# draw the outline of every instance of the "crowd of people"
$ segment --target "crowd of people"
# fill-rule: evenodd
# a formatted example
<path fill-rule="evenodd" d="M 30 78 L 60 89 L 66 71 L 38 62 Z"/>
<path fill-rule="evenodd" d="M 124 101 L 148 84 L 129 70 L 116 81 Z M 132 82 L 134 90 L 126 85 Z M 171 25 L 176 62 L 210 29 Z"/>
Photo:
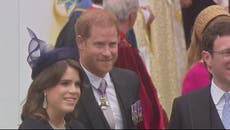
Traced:
<path fill-rule="evenodd" d="M 230 129 L 230 104 L 230 75 L 229 71 L 230 55 L 230 15 L 226 7 L 221 6 L 216 3 L 204 5 L 195 15 L 192 27 L 187 28 L 185 24 L 187 15 L 183 16 L 181 12 L 188 13 L 190 7 L 196 7 L 194 0 L 167 1 L 117 0 L 78 0 L 75 8 L 57 38 L 55 46 L 50 45 L 38 38 L 32 30 L 28 28 L 31 39 L 28 47 L 29 53 L 27 60 L 32 70 L 32 82 L 29 88 L 21 116 L 22 122 L 18 129 L 167 129 L 197 129 L 201 128 L 212 129 Z"/>

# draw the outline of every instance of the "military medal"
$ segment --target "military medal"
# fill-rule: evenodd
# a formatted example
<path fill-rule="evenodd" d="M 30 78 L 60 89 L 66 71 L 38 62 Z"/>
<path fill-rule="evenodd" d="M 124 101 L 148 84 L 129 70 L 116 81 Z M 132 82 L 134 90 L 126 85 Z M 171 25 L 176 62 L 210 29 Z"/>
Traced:
<path fill-rule="evenodd" d="M 105 94 L 101 94 L 100 97 L 99 101 L 100 99 L 100 105 L 101 109 L 106 110 L 107 108 L 108 106 L 109 108 L 109 103 L 108 102 Z"/>
<path fill-rule="evenodd" d="M 142 121 L 143 121 L 142 110 L 141 103 L 139 99 L 138 101 L 131 105 L 132 119 L 134 123 L 135 125 L 136 123 L 136 125 Z"/>
<path fill-rule="evenodd" d="M 100 95 L 99 100 L 100 104 L 99 102 L 99 105 L 102 110 L 106 110 L 109 106 L 109 103 L 106 96 L 106 92 L 107 84 L 105 80 L 103 79 L 101 82 L 100 87 L 97 89 Z"/>

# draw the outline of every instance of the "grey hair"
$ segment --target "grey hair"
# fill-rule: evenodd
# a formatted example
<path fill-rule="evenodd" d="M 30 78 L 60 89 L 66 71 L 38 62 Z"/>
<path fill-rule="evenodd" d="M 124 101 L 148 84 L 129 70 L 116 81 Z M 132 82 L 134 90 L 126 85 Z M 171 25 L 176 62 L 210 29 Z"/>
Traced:
<path fill-rule="evenodd" d="M 110 11 L 111 12 L 116 16 L 119 21 L 123 21 L 127 20 L 131 12 L 137 12 L 139 6 L 138 4 L 138 0 L 104 0 L 103 3 L 103 8 Z"/>

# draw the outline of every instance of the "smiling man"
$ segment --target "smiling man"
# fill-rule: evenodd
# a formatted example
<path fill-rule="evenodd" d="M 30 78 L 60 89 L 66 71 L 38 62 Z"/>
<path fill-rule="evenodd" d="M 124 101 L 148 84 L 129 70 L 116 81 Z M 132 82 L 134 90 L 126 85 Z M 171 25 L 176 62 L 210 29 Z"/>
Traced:
<path fill-rule="evenodd" d="M 76 36 L 76 40 L 79 50 L 80 55 L 79 60 L 83 69 L 85 73 L 85 77 L 83 83 L 84 89 L 76 109 L 78 114 L 77 120 L 81 121 L 86 128 L 93 129 L 121 129 L 136 128 L 132 119 L 132 114 L 131 108 L 132 104 L 139 105 L 138 99 L 139 83 L 138 79 L 135 73 L 129 70 L 114 68 L 113 66 L 117 59 L 118 55 L 118 27 L 116 18 L 110 13 L 102 9 L 95 9 L 93 10 L 89 10 L 85 12 L 80 16 L 75 25 Z"/>

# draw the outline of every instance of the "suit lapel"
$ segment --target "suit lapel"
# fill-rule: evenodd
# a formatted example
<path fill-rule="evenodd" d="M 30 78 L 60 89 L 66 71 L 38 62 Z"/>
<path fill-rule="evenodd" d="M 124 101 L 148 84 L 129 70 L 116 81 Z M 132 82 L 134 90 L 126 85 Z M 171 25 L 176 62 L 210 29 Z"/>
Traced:
<path fill-rule="evenodd" d="M 104 128 L 108 128 L 108 129 L 110 128 L 103 114 L 103 113 L 100 108 L 95 98 L 92 88 L 93 87 L 90 83 L 88 78 L 86 74 L 84 72 L 84 77 L 83 86 L 85 87 L 83 91 L 84 91 L 82 95 L 81 94 L 82 98 L 82 99 L 84 106 L 85 109 L 88 114 L 88 115 L 93 126 L 93 128 L 103 129 Z"/>
<path fill-rule="evenodd" d="M 127 96 L 129 92 L 126 90 L 127 86 L 125 82 L 121 82 L 125 80 L 124 79 L 120 80 L 119 79 L 121 75 L 117 75 L 116 71 L 111 71 L 110 75 L 115 88 L 116 93 L 122 115 L 124 128 L 128 128 L 129 127 L 128 124 L 129 116 L 130 110 L 129 110 L 131 105 L 129 101 L 128 100 Z"/>
<path fill-rule="evenodd" d="M 217 111 L 216 107 L 211 97 L 211 93 L 210 96 L 210 104 L 211 110 L 210 108 L 211 119 L 210 117 L 211 121 L 211 128 L 214 129 L 224 129 L 224 125 L 223 125 L 219 115 Z"/>
<path fill-rule="evenodd" d="M 190 106 L 189 109 L 191 110 L 189 110 L 191 118 L 192 125 L 192 129 L 195 128 L 207 129 L 211 128 L 210 117 L 210 97 L 209 90 L 211 89 L 207 89 L 208 87 L 201 92 L 201 94 L 198 94 L 192 98 L 190 98 L 191 103 L 188 105 Z"/>
<path fill-rule="evenodd" d="M 203 89 L 200 94 L 199 94 L 192 99 L 191 100 L 190 98 L 191 102 L 189 110 L 192 113 L 190 113 L 192 125 L 192 128 L 211 129 L 215 128 L 218 129 L 223 128 L 223 126 L 222 124 L 219 116 L 213 101 L 211 95 L 210 91 L 210 87 L 207 87 Z"/>

